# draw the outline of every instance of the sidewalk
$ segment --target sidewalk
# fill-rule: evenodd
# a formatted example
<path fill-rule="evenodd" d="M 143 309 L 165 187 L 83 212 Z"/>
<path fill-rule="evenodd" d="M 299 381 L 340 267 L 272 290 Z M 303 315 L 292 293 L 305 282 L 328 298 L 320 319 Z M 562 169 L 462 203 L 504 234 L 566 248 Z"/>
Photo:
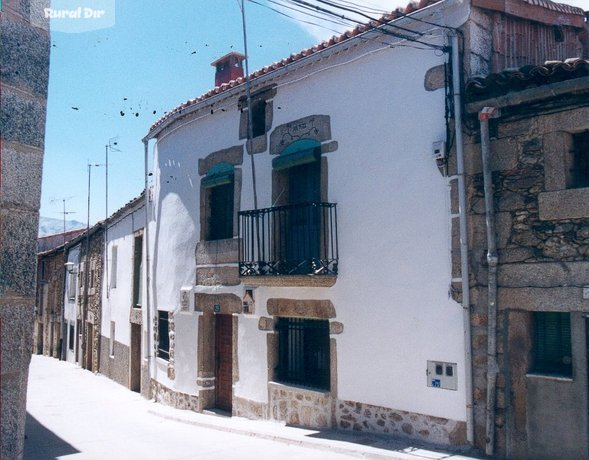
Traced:
<path fill-rule="evenodd" d="M 463 460 L 475 458 L 424 447 L 410 442 L 372 434 L 328 430 L 322 431 L 292 427 L 273 421 L 254 420 L 174 409 L 148 400 L 101 375 L 95 375 L 72 364 L 46 357 L 34 355 L 31 362 L 28 390 L 26 434 L 24 460 L 95 459 L 181 460 L 199 458 L 226 460 L 231 459 L 273 460 L 282 458 L 290 460 L 299 459 L 343 460 L 353 458 L 413 460 L 425 459 L 432 460 L 444 459 Z"/>
<path fill-rule="evenodd" d="M 211 412 L 201 413 L 176 409 L 156 403 L 149 409 L 150 413 L 166 419 L 200 427 L 249 436 L 284 443 L 353 456 L 374 459 L 419 460 L 437 460 L 442 459 L 465 460 L 481 458 L 455 452 L 435 449 L 430 446 L 421 446 L 417 443 L 410 441 L 392 438 L 384 435 L 336 430 L 318 430 L 288 426 L 281 422 L 261 420 L 251 420 L 239 417 L 220 415 Z"/>

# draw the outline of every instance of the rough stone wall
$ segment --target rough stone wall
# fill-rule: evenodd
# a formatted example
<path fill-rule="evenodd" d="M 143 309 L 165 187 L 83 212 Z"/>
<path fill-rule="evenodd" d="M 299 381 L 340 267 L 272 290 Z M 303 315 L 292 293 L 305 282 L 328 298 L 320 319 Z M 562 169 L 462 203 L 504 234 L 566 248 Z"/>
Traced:
<path fill-rule="evenodd" d="M 2 65 L 0 81 L 0 113 L 1 137 L 0 164 L 0 347 L 1 351 L 0 380 L 0 458 L 17 459 L 22 457 L 24 433 L 27 379 L 31 352 L 34 319 L 36 248 L 44 142 L 50 42 L 48 23 L 42 20 L 42 8 L 48 6 L 48 1 L 4 0 L 0 17 L 0 61 Z"/>
<path fill-rule="evenodd" d="M 129 347 L 120 343 L 115 340 L 114 347 L 114 357 L 109 355 L 110 349 L 110 338 L 102 336 L 100 338 L 101 343 L 100 346 L 100 373 L 106 376 L 129 389 L 130 350 Z"/>
<path fill-rule="evenodd" d="M 338 428 L 356 431 L 364 431 L 390 434 L 396 436 L 406 437 L 433 444 L 458 445 L 466 445 L 466 426 L 465 422 L 450 420 L 445 418 L 435 417 L 386 408 L 358 402 L 340 400 L 337 405 L 336 416 Z"/>
<path fill-rule="evenodd" d="M 46 255 L 38 256 L 37 285 L 38 292 L 36 306 L 37 310 L 36 323 L 37 329 L 42 335 L 42 339 L 38 333 L 34 340 L 34 350 L 39 350 L 43 355 L 57 358 L 61 358 L 61 347 L 65 345 L 61 344 L 62 328 L 63 290 L 65 278 L 64 257 L 63 249 L 58 249 Z"/>
<path fill-rule="evenodd" d="M 261 402 L 249 400 L 241 397 L 233 396 L 233 406 L 232 411 L 234 416 L 242 417 L 254 420 L 259 419 L 267 419 L 267 404 Z"/>
<path fill-rule="evenodd" d="M 154 400 L 165 405 L 173 407 L 177 409 L 199 411 L 199 403 L 197 395 L 191 395 L 175 391 L 158 382 L 155 380 L 151 379 L 151 394 Z"/>
<path fill-rule="evenodd" d="M 327 428 L 332 426 L 332 398 L 328 392 L 315 391 L 273 383 L 269 383 L 269 401 L 270 419 L 274 420 L 283 421 L 290 425 L 317 428 Z"/>
<path fill-rule="evenodd" d="M 497 122 L 491 122 L 491 170 L 495 189 L 494 202 L 499 263 L 498 270 L 497 354 L 498 366 L 495 424 L 496 434 L 495 448 L 499 456 L 509 455 L 513 458 L 524 458 L 528 447 L 526 395 L 527 390 L 526 375 L 529 371 L 532 327 L 531 311 L 589 311 L 589 300 L 583 299 L 582 288 L 589 278 L 589 216 L 572 218 L 551 218 L 558 213 L 542 208 L 543 196 L 561 192 L 548 184 L 555 172 L 553 165 L 560 163 L 554 158 L 567 156 L 570 150 L 565 142 L 553 143 L 554 133 L 573 132 L 589 128 L 589 108 L 569 107 L 566 111 L 539 115 L 507 110 Z M 486 224 L 479 134 L 476 130 L 466 141 L 465 149 L 469 239 L 472 344 L 475 430 L 475 444 L 482 449 L 485 445 L 485 431 L 488 303 L 487 296 L 488 273 Z M 588 189 L 573 189 L 565 192 L 583 197 Z M 567 202 L 556 202 L 552 205 L 566 210 Z M 460 290 L 454 290 L 454 299 L 460 299 Z M 460 276 L 459 267 L 454 266 L 454 276 Z M 456 237 L 453 243 L 454 252 L 459 248 Z M 456 218 L 453 235 L 458 235 Z M 455 210 L 457 197 L 453 194 Z"/>
<path fill-rule="evenodd" d="M 89 247 L 89 264 L 84 264 L 84 270 L 89 270 L 87 277 L 84 273 L 84 278 L 88 280 L 87 297 L 88 295 L 87 306 L 85 300 L 86 289 L 82 289 L 82 294 L 78 297 L 83 313 L 83 319 L 84 335 L 82 351 L 83 355 L 82 362 L 84 367 L 94 372 L 98 372 L 100 365 L 100 339 L 102 298 L 103 260 L 104 237 L 103 230 L 100 228 L 94 232 L 90 228 Z M 81 246 L 81 260 L 86 261 L 86 244 L 84 240 Z M 88 366 L 88 354 L 91 354 L 91 362 Z M 90 332 L 89 323 L 93 325 L 91 337 Z"/>

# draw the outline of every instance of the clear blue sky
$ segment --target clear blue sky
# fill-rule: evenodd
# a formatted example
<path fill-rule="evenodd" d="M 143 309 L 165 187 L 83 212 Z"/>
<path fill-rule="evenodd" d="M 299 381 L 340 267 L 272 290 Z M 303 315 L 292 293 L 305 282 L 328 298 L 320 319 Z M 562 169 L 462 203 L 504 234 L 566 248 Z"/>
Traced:
<path fill-rule="evenodd" d="M 66 202 L 67 220 L 87 221 L 88 163 L 105 163 L 105 145 L 116 136 L 120 152 L 109 153 L 109 215 L 141 192 L 143 188 L 143 138 L 154 121 L 180 103 L 203 94 L 214 86 L 214 69 L 209 63 L 232 50 L 244 52 L 239 0 L 112 0 L 116 6 L 115 26 L 91 32 L 71 33 L 52 31 L 49 94 L 48 101 L 41 213 L 43 217 L 63 218 L 63 198 Z M 312 27 L 285 17 L 259 5 L 247 2 L 246 6 L 250 71 L 260 68 L 333 35 L 332 31 Z M 105 217 L 105 172 L 103 167 L 92 167 L 90 224 Z M 390 10 L 407 5 L 405 0 L 355 0 L 359 4 Z M 589 0 L 574 0 L 567 3 L 589 9 Z M 331 24 L 332 28 L 342 31 L 350 28 Z M 92 6 L 93 0 L 84 0 L 83 5 Z M 255 0 L 271 6 L 266 0 Z"/>

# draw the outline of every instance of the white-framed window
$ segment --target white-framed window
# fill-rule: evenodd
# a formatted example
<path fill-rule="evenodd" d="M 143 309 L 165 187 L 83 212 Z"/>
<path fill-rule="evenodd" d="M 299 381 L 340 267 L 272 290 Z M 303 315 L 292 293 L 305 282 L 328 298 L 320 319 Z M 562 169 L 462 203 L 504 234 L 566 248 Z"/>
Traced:
<path fill-rule="evenodd" d="M 110 284 L 110 288 L 116 288 L 117 286 L 117 267 L 118 251 L 118 247 L 117 245 L 113 245 L 111 249 L 111 270 L 110 277 L 111 277 Z"/>
<path fill-rule="evenodd" d="M 115 349 L 115 322 L 111 320 L 110 327 L 110 340 L 109 353 L 110 357 L 114 357 Z"/>

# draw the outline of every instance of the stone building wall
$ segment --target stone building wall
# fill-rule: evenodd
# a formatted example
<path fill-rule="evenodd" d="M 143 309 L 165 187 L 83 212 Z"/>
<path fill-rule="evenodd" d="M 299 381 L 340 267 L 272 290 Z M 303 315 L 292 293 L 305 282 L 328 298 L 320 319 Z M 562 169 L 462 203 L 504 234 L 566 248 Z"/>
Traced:
<path fill-rule="evenodd" d="M 2 128 L 0 158 L 1 167 L 0 214 L 0 347 L 2 354 L 0 369 L 0 458 L 18 459 L 22 457 L 24 433 L 27 379 L 31 352 L 34 319 L 36 248 L 43 158 L 50 43 L 48 22 L 42 19 L 42 8 L 48 6 L 49 0 L 4 0 L 1 5 L 0 24 L 0 61 L 2 65 L 0 83 L 0 124 Z"/>
<path fill-rule="evenodd" d="M 63 345 L 61 340 L 63 332 L 62 325 L 63 296 L 65 276 L 64 257 L 63 246 L 49 253 L 38 256 L 37 283 L 37 295 L 35 329 L 36 333 L 33 340 L 33 352 L 60 359 Z"/>
<path fill-rule="evenodd" d="M 114 347 L 114 354 L 110 356 L 110 338 L 100 335 L 100 373 L 108 377 L 118 383 L 128 388 L 129 388 L 130 353 L 129 347 L 120 343 L 115 340 Z"/>
<path fill-rule="evenodd" d="M 572 328 L 575 374 L 572 379 L 539 379 L 530 376 L 533 330 L 532 311 L 553 311 L 572 312 L 576 315 L 589 311 L 589 300 L 583 297 L 583 286 L 589 284 L 589 212 L 575 202 L 584 203 L 589 196 L 588 188 L 566 189 L 566 183 L 553 177 L 566 174 L 565 159 L 572 149 L 565 139 L 573 133 L 589 129 L 589 109 L 581 106 L 583 99 L 578 98 L 577 104 L 555 110 L 553 105 L 526 110 L 521 107 L 504 109 L 499 119 L 490 121 L 492 181 L 495 189 L 494 205 L 498 254 L 497 347 L 498 367 L 495 420 L 495 449 L 499 457 L 525 458 L 532 452 L 550 456 L 540 437 L 535 437 L 529 432 L 531 426 L 544 426 L 544 432 L 551 431 L 557 441 L 552 443 L 565 453 L 587 454 L 587 376 L 583 326 Z M 471 318 L 475 428 L 475 445 L 483 449 L 485 445 L 485 420 L 487 381 L 488 287 L 487 243 L 480 135 L 473 112 L 470 126 L 474 129 L 466 139 L 465 149 L 471 298 Z M 564 410 L 565 404 L 555 412 L 555 417 L 564 422 L 550 430 L 545 417 L 538 418 L 537 410 L 530 406 L 530 390 L 551 384 L 556 393 L 566 394 L 577 401 L 576 407 Z M 457 222 L 455 218 L 453 252 L 459 253 Z M 576 433 L 575 441 L 566 441 L 567 433 Z M 454 291 L 455 298 L 460 299 L 460 289 Z M 567 199 L 556 199 L 562 193 L 567 194 Z M 552 405 L 548 398 L 539 405 Z M 457 198 L 455 192 L 453 208 L 457 209 Z M 455 267 L 454 276 L 459 276 L 459 267 Z"/>
<path fill-rule="evenodd" d="M 100 339 L 102 294 L 104 233 L 101 224 L 97 224 L 96 228 L 90 229 L 89 244 L 89 263 L 85 262 L 87 253 L 85 239 L 81 245 L 81 259 L 84 272 L 88 270 L 87 276 L 82 272 L 83 282 L 89 281 L 87 288 L 82 288 L 78 299 L 83 316 L 82 365 L 83 367 L 94 372 L 98 372 L 100 367 L 100 347 L 101 343 Z M 87 303 L 85 298 L 87 294 Z"/>

